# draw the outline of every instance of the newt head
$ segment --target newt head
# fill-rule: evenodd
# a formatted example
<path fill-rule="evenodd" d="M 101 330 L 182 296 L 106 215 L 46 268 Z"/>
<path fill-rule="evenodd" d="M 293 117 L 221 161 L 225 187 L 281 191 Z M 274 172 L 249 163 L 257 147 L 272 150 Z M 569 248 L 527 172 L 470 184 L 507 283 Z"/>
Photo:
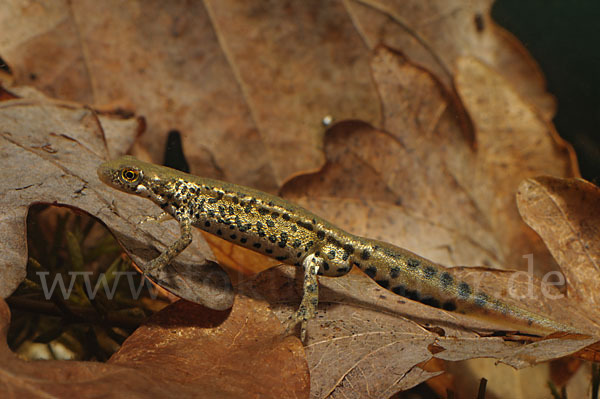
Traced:
<path fill-rule="evenodd" d="M 118 190 L 130 193 L 137 193 L 140 185 L 142 184 L 145 175 L 143 165 L 140 164 L 140 161 L 130 156 L 124 156 L 117 159 L 103 163 L 98 167 L 97 171 L 99 179 L 104 183 Z"/>
<path fill-rule="evenodd" d="M 141 161 L 131 156 L 123 156 L 119 158 L 102 163 L 97 170 L 99 179 L 104 183 L 114 188 L 127 193 L 141 195 L 139 196 L 151 197 L 149 188 L 155 186 L 157 182 L 166 181 L 175 170 L 168 168 Z"/>

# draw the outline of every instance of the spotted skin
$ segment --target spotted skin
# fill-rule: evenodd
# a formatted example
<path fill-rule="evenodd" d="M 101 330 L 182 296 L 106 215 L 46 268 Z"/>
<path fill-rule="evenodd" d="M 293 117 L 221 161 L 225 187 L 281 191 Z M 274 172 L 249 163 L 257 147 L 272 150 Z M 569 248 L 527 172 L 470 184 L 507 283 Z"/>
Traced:
<path fill-rule="evenodd" d="M 147 269 L 152 272 L 164 267 L 188 246 L 192 239 L 190 229 L 194 226 L 241 246 L 274 258 L 284 263 L 304 267 L 303 298 L 299 309 L 291 318 L 289 325 L 301 324 L 301 337 L 305 338 L 307 321 L 315 316 L 318 302 L 317 274 L 335 277 L 343 276 L 356 266 L 383 288 L 401 296 L 449 311 L 502 320 L 517 330 L 535 334 L 544 334 L 555 331 L 568 331 L 572 329 L 542 316 L 495 299 L 483 292 L 476 291 L 470 284 L 457 280 L 442 267 L 409 251 L 387 243 L 356 236 L 346 232 L 304 209 L 280 198 L 254 189 L 216 180 L 194 176 L 168 168 L 143 162 L 128 155 L 102 164 L 98 169 L 99 178 L 108 185 L 125 192 L 149 198 L 179 222 L 182 236 L 163 253 L 149 263 Z"/>

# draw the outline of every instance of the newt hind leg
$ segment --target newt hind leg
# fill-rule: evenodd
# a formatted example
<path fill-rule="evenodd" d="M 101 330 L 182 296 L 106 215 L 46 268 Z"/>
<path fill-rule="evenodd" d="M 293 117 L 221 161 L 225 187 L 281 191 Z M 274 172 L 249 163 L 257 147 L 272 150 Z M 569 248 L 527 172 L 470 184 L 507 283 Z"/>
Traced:
<path fill-rule="evenodd" d="M 303 296 L 298 310 L 288 318 L 287 324 L 286 333 L 293 329 L 299 322 L 301 331 L 300 338 L 304 343 L 306 336 L 306 329 L 308 320 L 314 318 L 317 312 L 318 300 L 318 284 L 317 275 L 324 259 L 312 254 L 304 259 L 302 266 L 304 271 L 303 288 Z"/>

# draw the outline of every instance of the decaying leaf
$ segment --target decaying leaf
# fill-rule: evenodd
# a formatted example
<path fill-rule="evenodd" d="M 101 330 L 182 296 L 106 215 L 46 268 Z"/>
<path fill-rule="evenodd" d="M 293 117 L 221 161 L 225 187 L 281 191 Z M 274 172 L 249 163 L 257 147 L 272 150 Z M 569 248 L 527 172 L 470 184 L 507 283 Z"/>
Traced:
<path fill-rule="evenodd" d="M 567 292 L 570 297 L 576 299 L 582 309 L 590 313 L 590 318 L 598 326 L 600 316 L 598 312 L 600 301 L 600 231 L 600 188 L 580 179 L 562 179 L 551 177 L 538 177 L 525 180 L 520 186 L 517 195 L 519 210 L 526 223 L 540 235 L 565 274 L 567 282 Z"/>
<path fill-rule="evenodd" d="M 447 90 L 451 93 L 455 61 L 461 56 L 477 56 L 512 81 L 519 92 L 541 110 L 546 120 L 552 119 L 554 100 L 545 90 L 543 78 L 535 62 L 518 41 L 491 21 L 488 13 L 493 1 L 431 0 L 389 1 L 367 0 L 275 2 L 217 0 L 194 3 L 155 3 L 82 0 L 73 3 L 55 2 L 43 6 L 12 0 L 5 2 L 0 20 L 6 31 L 0 43 L 0 52 L 15 72 L 17 84 L 34 84 L 52 96 L 90 104 L 98 108 L 133 109 L 148 119 L 148 132 L 140 141 L 156 161 L 161 159 L 167 131 L 175 128 L 182 132 L 185 151 L 194 174 L 209 176 L 274 191 L 291 175 L 319 168 L 324 161 L 322 153 L 323 117 L 330 116 L 336 120 L 357 119 L 379 126 L 383 117 L 377 88 L 370 76 L 369 65 L 372 50 L 382 43 L 405 54 L 437 76 Z"/>
<path fill-rule="evenodd" d="M 341 278 L 320 277 L 320 305 L 317 317 L 309 322 L 306 352 L 311 374 L 311 397 L 343 396 L 348 397 L 359 397 L 367 390 L 375 397 L 386 397 L 398 391 L 407 389 L 438 374 L 425 371 L 420 365 L 433 357 L 455 361 L 481 357 L 490 357 L 519 368 L 571 354 L 595 342 L 599 339 L 583 335 L 558 336 L 527 343 L 528 337 L 521 337 L 518 343 L 490 333 L 503 328 L 502 323 L 492 323 L 426 306 L 395 295 L 377 285 L 364 275 L 351 274 Z M 283 322 L 295 311 L 301 295 L 301 282 L 297 268 L 282 266 L 264 272 L 238 287 L 240 294 L 267 301 Z M 531 293 L 526 291 L 530 288 L 521 281 L 513 283 L 515 292 L 502 298 L 508 302 L 526 304 L 530 309 L 541 312 L 550 307 L 557 320 L 570 321 L 578 328 L 599 332 L 589 327 L 589 321 L 584 314 L 573 315 L 573 305 L 557 291 L 535 279 L 531 285 Z M 489 291 L 491 287 L 507 287 L 511 279 L 511 273 L 492 273 L 467 267 L 466 270 L 449 270 L 469 282 Z M 546 290 L 557 297 L 554 301 L 542 296 Z M 542 301 L 546 308 L 533 305 Z"/>
<path fill-rule="evenodd" d="M 473 119 L 476 135 L 474 143 L 464 135 L 451 102 L 430 74 L 414 66 L 403 57 L 381 48 L 372 60 L 374 76 L 383 102 L 385 132 L 369 126 L 357 124 L 335 126 L 326 138 L 325 149 L 328 162 L 321 171 L 291 180 L 281 190 L 283 195 L 302 203 L 308 208 L 354 233 L 391 242 L 445 265 L 483 265 L 498 268 L 526 269 L 527 264 L 522 256 L 532 254 L 535 264 L 535 272 L 541 274 L 556 269 L 554 261 L 541 241 L 519 218 L 514 200 L 514 194 L 520 181 L 524 178 L 550 172 L 557 176 L 573 176 L 575 167 L 569 149 L 555 135 L 550 126 L 540 119 L 496 73 L 473 60 L 461 63 L 463 69 L 458 76 L 457 87 Z M 514 112 L 514 117 L 506 118 L 506 112 Z"/>
<path fill-rule="evenodd" d="M 297 339 L 284 338 L 283 329 L 274 316 L 261 304 L 248 299 L 239 298 L 231 311 L 213 311 L 201 306 L 182 301 L 175 303 L 153 316 L 128 339 L 119 352 L 105 363 L 69 361 L 27 361 L 19 359 L 6 345 L 5 337 L 10 315 L 6 303 L 0 299 L 0 369 L 0 390 L 6 398 L 36 398 L 61 397 L 95 398 L 101 391 L 104 398 L 163 398 L 167 397 L 190 398 L 237 398 L 242 397 L 287 398 L 308 397 L 308 372 L 302 346 Z"/>
<path fill-rule="evenodd" d="M 570 179 L 578 175 L 573 153 L 549 124 L 555 104 L 535 63 L 516 40 L 489 19 L 490 1 L 357 0 L 286 2 L 211 0 L 192 2 L 93 1 L 30 3 L 8 0 L 1 10 L 0 56 L 10 64 L 16 84 L 31 84 L 54 97 L 92 104 L 96 108 L 145 116 L 149 129 L 135 143 L 134 152 L 160 160 L 168 130 L 179 129 L 192 172 L 279 193 L 353 233 L 392 242 L 447 266 L 484 266 L 496 269 L 462 268 L 452 272 L 506 300 L 574 326 L 584 335 L 555 335 L 532 342 L 527 336 L 494 336 L 505 326 L 445 312 L 390 294 L 362 275 L 322 280 L 319 317 L 310 322 L 306 354 L 311 371 L 311 397 L 387 397 L 438 374 L 423 366 L 429 359 L 459 360 L 487 356 L 519 368 L 575 353 L 598 360 L 597 343 L 597 232 L 584 210 L 598 189 L 581 183 L 532 179 L 541 173 Z M 281 327 L 261 302 L 267 301 L 280 319 L 285 320 L 299 303 L 298 270 L 282 267 L 265 272 L 239 286 L 242 295 L 229 315 L 178 302 L 137 331 L 107 365 L 49 363 L 38 371 L 3 351 L 12 375 L 28 375 L 18 389 L 36 389 L 41 380 L 64 381 L 64 375 L 79 376 L 71 393 L 103 389 L 89 382 L 96 376 L 105 387 L 120 384 L 131 397 L 197 395 L 199 389 L 215 397 L 240 396 L 241 389 L 266 396 L 265 387 L 275 386 L 274 394 L 306 397 L 306 373 L 296 339 L 280 340 Z M 37 100 L 11 100 L 0 103 L 0 152 L 3 177 L 0 192 L 0 235 L 4 257 L 0 264 L 0 294 L 8 295 L 24 276 L 24 217 L 31 202 L 54 202 L 83 209 L 105 222 L 140 266 L 178 236 L 176 222 L 137 224 L 145 216 L 160 213 L 151 202 L 101 186 L 94 173 L 99 161 L 125 152 L 141 130 L 141 120 L 116 118 L 73 104 L 56 103 L 26 87 L 14 93 Z M 218 261 L 247 273 L 273 265 L 219 239 L 208 238 Z M 231 304 L 232 293 L 201 284 L 187 292 L 209 307 L 222 310 Z M 174 268 L 183 271 L 213 255 L 196 231 L 192 246 L 177 258 Z M 566 292 L 534 278 L 560 271 L 568 275 Z M 514 196 L 523 178 L 518 204 L 530 229 L 519 217 Z M 225 287 L 227 277 L 216 267 L 213 277 Z M 330 117 L 338 123 L 328 130 L 321 123 Z M 50 382 L 38 392 L 52 392 Z M 502 269 L 528 270 L 520 275 Z M 257 368 L 256 381 L 248 377 Z"/>
<path fill-rule="evenodd" d="M 556 105 L 553 97 L 546 91 L 544 77 L 538 66 L 520 42 L 491 19 L 490 12 L 493 0 L 460 1 L 436 0 L 427 1 L 413 0 L 394 1 L 380 0 L 358 0 L 345 2 L 349 14 L 366 43 L 371 49 L 383 44 L 391 48 L 400 50 L 415 63 L 422 66 L 436 76 L 448 92 L 452 92 L 456 60 L 464 56 L 472 55 L 493 68 L 513 84 L 518 93 L 539 110 L 548 121 L 553 117 Z"/>
<path fill-rule="evenodd" d="M 29 206 L 34 203 L 49 203 L 75 207 L 99 218 L 109 227 L 133 259 L 143 268 L 145 262 L 157 256 L 161 250 L 179 236 L 177 223 L 172 222 L 159 225 L 155 223 L 138 224 L 143 217 L 156 212 L 151 202 L 116 192 L 100 182 L 95 169 L 107 156 L 111 142 L 106 141 L 105 129 L 111 129 L 125 136 L 137 134 L 137 124 L 127 120 L 119 124 L 115 117 L 106 126 L 101 123 L 107 116 L 100 118 L 90 109 L 82 106 L 44 100 L 19 99 L 0 102 L 0 159 L 2 174 L 0 193 L 0 246 L 4 255 L 0 261 L 0 294 L 4 297 L 9 296 L 24 278 L 27 257 L 26 238 L 26 217 Z M 209 307 L 222 310 L 231 306 L 233 296 L 227 274 L 216 265 L 204 269 L 197 266 L 211 252 L 197 231 L 198 236 L 186 254 L 179 257 L 171 266 L 182 273 L 165 275 L 163 279 L 178 288 L 179 294 Z"/>
<path fill-rule="evenodd" d="M 484 265 L 497 268 L 528 267 L 528 259 L 532 260 L 532 270 L 516 274 L 467 268 L 459 273 L 469 280 L 469 274 L 485 292 L 577 327 L 578 330 L 592 335 L 598 335 L 597 322 L 578 309 L 578 302 L 533 278 L 555 270 L 556 266 L 541 240 L 519 219 L 514 198 L 520 180 L 542 173 L 568 176 L 576 173 L 570 149 L 555 135 L 553 130 L 493 71 L 471 59 L 462 60 L 460 81 L 456 82 L 468 110 L 477 116 L 473 118 L 476 135 L 473 143 L 464 135 L 455 117 L 452 105 L 428 72 L 416 68 L 402 57 L 381 48 L 373 60 L 373 71 L 383 100 L 386 132 L 360 122 L 339 123 L 328 132 L 325 139 L 326 166 L 318 172 L 291 179 L 281 190 L 282 194 L 354 233 L 395 243 L 445 265 Z M 444 338 L 420 341 L 424 357 L 414 356 L 414 363 L 395 363 L 394 377 L 380 379 L 377 386 L 383 397 L 394 380 L 400 384 L 393 388 L 405 389 L 412 385 L 399 379 L 413 367 L 435 354 L 428 352 L 428 345 L 444 349 L 434 356 L 455 361 L 474 357 L 493 357 L 519 368 L 572 353 L 597 341 L 597 338 L 551 339 L 525 346 L 497 338 L 460 334 L 450 337 L 446 328 Z M 375 318 L 360 307 L 334 319 L 345 326 L 327 331 L 322 317 L 313 331 L 324 342 L 351 342 L 342 356 L 338 353 L 338 364 L 341 369 L 331 381 L 319 381 L 316 398 L 340 389 L 345 393 L 344 386 L 374 389 L 373 381 L 362 378 L 363 350 L 381 351 L 382 342 L 389 342 L 379 336 L 379 346 L 370 346 L 362 336 L 379 335 Z M 307 350 L 312 371 L 326 356 L 320 351 Z M 409 319 L 430 321 L 433 309 L 424 309 Z M 374 367 L 388 370 L 391 366 L 386 356 L 380 352 L 374 357 L 387 360 Z M 456 316 L 446 315 L 430 323 L 440 327 Z M 385 331 L 391 335 L 405 330 L 405 326 L 390 327 Z M 365 292 L 359 287 L 346 287 L 345 293 Z M 356 330 L 362 319 L 369 319 L 364 330 Z M 471 326 L 471 321 L 460 319 L 457 325 Z M 492 330 L 503 327 L 483 324 L 477 325 Z M 390 347 L 397 345 L 397 338 L 390 337 Z M 339 356 L 348 359 L 348 364 L 339 362 Z M 338 306 L 344 307 L 348 299 L 340 300 Z M 319 360 L 313 363 L 311 353 Z M 362 369 L 354 375 L 354 367 Z M 375 360 L 365 362 L 370 366 Z"/>

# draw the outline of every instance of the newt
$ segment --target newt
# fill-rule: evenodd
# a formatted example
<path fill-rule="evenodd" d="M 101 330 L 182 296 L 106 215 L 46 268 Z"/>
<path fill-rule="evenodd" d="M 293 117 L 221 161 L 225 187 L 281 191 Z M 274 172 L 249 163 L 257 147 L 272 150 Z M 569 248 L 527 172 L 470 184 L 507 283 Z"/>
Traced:
<path fill-rule="evenodd" d="M 189 245 L 192 239 L 191 230 L 193 226 L 231 242 L 288 264 L 302 267 L 304 272 L 303 295 L 299 308 L 290 318 L 289 326 L 301 325 L 301 340 L 305 339 L 307 321 L 316 315 L 318 303 L 318 275 L 337 277 L 343 276 L 356 266 L 383 288 L 403 297 L 452 312 L 502 321 L 522 332 L 543 335 L 556 331 L 574 331 L 572 327 L 563 325 L 544 316 L 505 302 L 477 289 L 473 285 L 455 278 L 446 268 L 409 251 L 388 243 L 354 235 L 343 230 L 301 207 L 274 195 L 251 188 L 213 179 L 195 176 L 166 167 L 144 162 L 129 155 L 99 165 L 98 174 L 101 181 L 118 190 L 150 199 L 178 222 L 180 227 L 180 237 L 163 252 L 146 266 L 146 272 L 150 274 L 166 266 Z"/>

